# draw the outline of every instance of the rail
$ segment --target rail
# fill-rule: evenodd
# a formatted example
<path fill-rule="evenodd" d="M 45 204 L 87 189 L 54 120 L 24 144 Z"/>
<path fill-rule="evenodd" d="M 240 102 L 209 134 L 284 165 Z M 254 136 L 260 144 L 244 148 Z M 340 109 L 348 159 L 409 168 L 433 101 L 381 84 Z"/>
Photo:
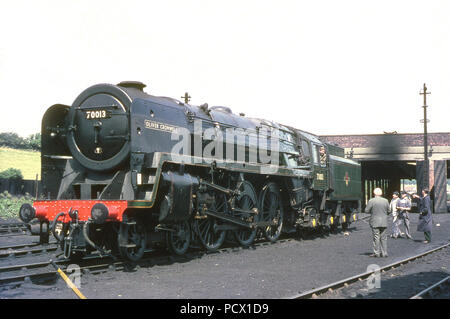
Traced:
<path fill-rule="evenodd" d="M 288 297 L 286 299 L 303 299 L 314 298 L 321 294 L 343 287 L 345 287 L 352 283 L 363 280 L 367 278 L 376 272 L 384 272 L 398 267 L 420 258 L 430 254 L 448 247 L 450 243 L 447 243 L 431 250 L 425 252 L 387 265 L 375 270 L 366 272 L 353 276 L 344 279 L 304 292 Z"/>

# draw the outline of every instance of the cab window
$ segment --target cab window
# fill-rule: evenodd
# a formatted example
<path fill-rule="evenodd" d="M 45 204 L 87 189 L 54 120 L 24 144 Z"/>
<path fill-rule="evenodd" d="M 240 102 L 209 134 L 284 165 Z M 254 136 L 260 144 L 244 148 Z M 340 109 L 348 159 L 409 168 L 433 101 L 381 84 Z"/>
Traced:
<path fill-rule="evenodd" d="M 301 140 L 301 145 L 299 145 L 299 149 L 300 153 L 298 159 L 299 164 L 300 166 L 305 165 L 309 165 L 309 164 L 311 161 L 311 154 L 310 147 L 309 143 L 305 140 Z"/>
<path fill-rule="evenodd" d="M 303 140 L 302 139 L 302 144 L 301 146 L 303 154 L 305 158 L 310 158 L 311 156 L 311 154 L 309 144 L 307 141 Z"/>

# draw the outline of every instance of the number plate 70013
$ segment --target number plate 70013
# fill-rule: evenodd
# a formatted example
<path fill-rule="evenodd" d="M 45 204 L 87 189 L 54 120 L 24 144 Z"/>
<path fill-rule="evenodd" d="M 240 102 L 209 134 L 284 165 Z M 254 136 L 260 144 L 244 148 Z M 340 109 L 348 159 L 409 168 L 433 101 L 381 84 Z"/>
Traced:
<path fill-rule="evenodd" d="M 89 110 L 91 111 L 86 111 L 85 115 L 86 117 L 86 119 L 99 119 L 108 118 L 109 116 L 109 112 L 105 110 Z"/>

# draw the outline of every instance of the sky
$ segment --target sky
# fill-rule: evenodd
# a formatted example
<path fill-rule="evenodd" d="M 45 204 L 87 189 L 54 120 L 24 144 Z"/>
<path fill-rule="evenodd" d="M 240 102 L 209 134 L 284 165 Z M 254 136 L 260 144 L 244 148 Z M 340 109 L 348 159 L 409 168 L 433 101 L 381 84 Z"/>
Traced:
<path fill-rule="evenodd" d="M 413 133 L 423 132 L 423 97 L 419 94 L 425 82 L 431 94 L 427 96 L 429 132 L 450 132 L 450 1 L 394 1 L 325 1 L 280 0 L 266 1 L 167 0 L 163 1 L 63 1 L 0 1 L 0 84 L 1 100 L 0 132 L 15 132 L 24 137 L 40 131 L 41 120 L 46 108 L 58 103 L 70 105 L 85 88 L 98 83 L 117 83 L 127 80 L 141 81 L 147 85 L 144 91 L 153 95 L 180 98 L 187 90 L 192 98 L 190 103 L 228 106 L 236 113 L 244 112 L 247 116 L 271 120 L 319 135 L 360 134 L 380 134 L 384 132 Z"/>

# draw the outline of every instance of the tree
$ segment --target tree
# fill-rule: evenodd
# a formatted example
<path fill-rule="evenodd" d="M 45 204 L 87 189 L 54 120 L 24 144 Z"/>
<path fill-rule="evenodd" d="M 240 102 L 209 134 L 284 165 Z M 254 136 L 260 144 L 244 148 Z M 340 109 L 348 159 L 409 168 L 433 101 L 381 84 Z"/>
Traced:
<path fill-rule="evenodd" d="M 41 133 L 35 133 L 37 134 L 32 134 L 28 137 L 27 141 L 28 147 L 34 150 L 40 150 L 41 148 Z"/>
<path fill-rule="evenodd" d="M 30 149 L 39 151 L 41 148 L 41 133 L 32 134 L 27 138 L 20 137 L 17 133 L 9 132 L 4 133 L 0 133 L 0 146 L 3 146 L 18 149 Z"/>
<path fill-rule="evenodd" d="M 13 148 L 25 148 L 26 144 L 26 143 L 17 133 L 7 132 L 5 133 L 0 133 L 0 146 L 5 146 Z"/>
<path fill-rule="evenodd" d="M 23 176 L 20 170 L 18 169 L 13 168 L 9 168 L 1 172 L 0 173 L 0 179 L 7 179 L 18 180 L 22 180 L 23 178 Z"/>

